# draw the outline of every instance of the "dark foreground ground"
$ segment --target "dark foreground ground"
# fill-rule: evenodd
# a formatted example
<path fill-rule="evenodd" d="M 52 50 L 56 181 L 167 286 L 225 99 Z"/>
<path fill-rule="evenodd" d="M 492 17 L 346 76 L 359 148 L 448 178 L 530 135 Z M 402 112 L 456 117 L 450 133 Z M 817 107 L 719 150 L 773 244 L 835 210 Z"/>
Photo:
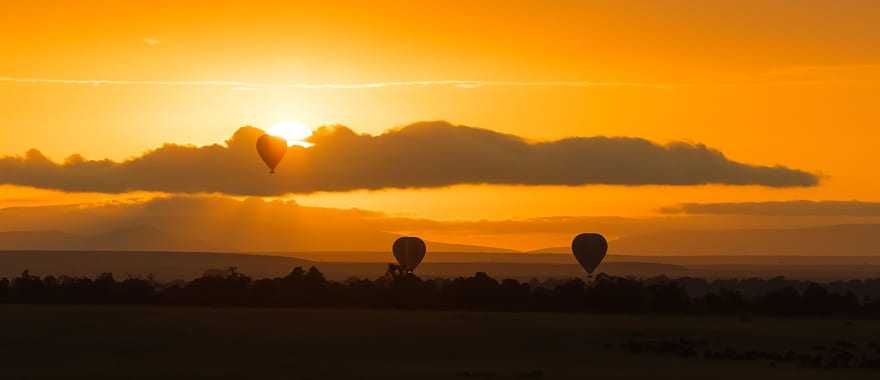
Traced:
<path fill-rule="evenodd" d="M 65 307 L 2 305 L 0 313 L 0 378 L 183 378 L 325 379 L 344 378 L 450 379 L 575 379 L 594 378 L 637 379 L 678 378 L 748 379 L 779 378 L 877 379 L 879 369 L 815 369 L 810 365 L 833 366 L 844 357 L 870 351 L 880 340 L 880 322 L 863 320 L 738 318 L 514 313 L 494 313 L 213 308 L 115 307 Z"/>

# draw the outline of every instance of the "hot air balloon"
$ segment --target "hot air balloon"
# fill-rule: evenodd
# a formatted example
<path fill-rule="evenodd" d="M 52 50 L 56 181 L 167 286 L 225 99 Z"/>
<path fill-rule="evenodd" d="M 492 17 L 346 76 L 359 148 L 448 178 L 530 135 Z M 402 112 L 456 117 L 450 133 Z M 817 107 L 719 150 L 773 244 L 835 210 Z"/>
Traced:
<path fill-rule="evenodd" d="M 277 166 L 281 161 L 286 153 L 288 146 L 286 140 L 282 138 L 266 134 L 263 134 L 257 141 L 256 147 L 261 158 L 270 170 L 270 173 L 274 173 Z"/>
<path fill-rule="evenodd" d="M 584 233 L 576 236 L 573 241 L 571 246 L 573 254 L 582 267 L 590 274 L 596 269 L 606 255 L 608 245 L 606 240 L 602 235 L 595 233 Z"/>
<path fill-rule="evenodd" d="M 426 246 L 423 240 L 417 237 L 401 237 L 394 242 L 392 248 L 394 256 L 403 270 L 408 271 L 412 271 L 418 266 L 425 256 L 426 250 Z"/>

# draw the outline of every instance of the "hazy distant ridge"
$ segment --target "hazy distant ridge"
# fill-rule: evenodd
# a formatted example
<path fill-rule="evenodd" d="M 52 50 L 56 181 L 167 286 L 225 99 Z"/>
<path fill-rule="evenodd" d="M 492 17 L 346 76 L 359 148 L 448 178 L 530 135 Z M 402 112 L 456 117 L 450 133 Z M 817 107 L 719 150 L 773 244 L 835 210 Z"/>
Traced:
<path fill-rule="evenodd" d="M 672 231 L 623 237 L 612 242 L 610 251 L 615 254 L 666 255 L 793 255 L 816 256 L 845 256 L 880 255 L 880 224 L 849 224 L 790 229 L 761 229 L 705 231 Z"/>
<path fill-rule="evenodd" d="M 16 231 L 0 232 L 0 250 L 109 250 L 132 251 L 187 251 L 210 252 L 259 252 L 263 250 L 245 249 L 225 246 L 221 243 L 207 241 L 198 237 L 173 232 L 150 226 L 123 228 L 91 236 L 87 236 L 55 231 Z M 508 253 L 516 251 L 499 248 L 470 245 L 442 243 L 427 241 L 428 248 L 434 252 L 485 252 Z M 346 251 L 362 251 L 385 252 L 390 250 L 391 244 L 397 235 L 388 234 L 379 241 L 364 241 L 360 246 L 349 247 Z M 283 247 L 290 251 L 297 250 L 293 247 Z M 310 251 L 309 246 L 301 251 Z"/>

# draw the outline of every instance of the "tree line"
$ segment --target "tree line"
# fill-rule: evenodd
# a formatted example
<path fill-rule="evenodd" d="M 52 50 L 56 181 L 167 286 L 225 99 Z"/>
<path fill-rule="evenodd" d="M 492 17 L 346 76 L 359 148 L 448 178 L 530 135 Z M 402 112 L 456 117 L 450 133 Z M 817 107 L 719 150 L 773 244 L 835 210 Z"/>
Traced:
<path fill-rule="evenodd" d="M 150 278 L 130 278 L 118 280 L 108 272 L 94 278 L 76 277 L 35 276 L 26 271 L 14 279 L 0 278 L 0 303 L 32 304 L 170 305 L 406 309 L 451 310 L 628 313 L 672 313 L 738 315 L 811 315 L 880 316 L 880 279 L 819 283 L 778 278 L 768 279 L 716 280 L 656 277 L 643 279 L 600 274 L 587 280 L 577 279 L 520 282 L 513 279 L 497 280 L 480 271 L 473 276 L 450 279 L 424 279 L 390 264 L 387 274 L 375 280 L 352 278 L 345 281 L 328 281 L 316 267 L 308 269 L 297 267 L 284 277 L 253 279 L 233 268 L 209 271 L 194 280 L 160 283 Z"/>

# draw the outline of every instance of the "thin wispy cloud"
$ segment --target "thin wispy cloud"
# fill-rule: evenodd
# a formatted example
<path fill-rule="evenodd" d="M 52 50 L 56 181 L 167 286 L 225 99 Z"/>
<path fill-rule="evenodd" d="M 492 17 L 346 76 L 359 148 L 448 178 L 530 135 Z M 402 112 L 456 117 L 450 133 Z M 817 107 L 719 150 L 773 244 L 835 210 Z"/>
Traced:
<path fill-rule="evenodd" d="M 825 201 L 793 200 L 791 201 L 742 202 L 710 203 L 686 203 L 671 207 L 660 208 L 661 213 L 668 214 L 699 215 L 741 215 L 764 216 L 831 216 L 876 217 L 880 216 L 880 202 L 858 201 L 854 200 L 848 201 L 839 201 L 829 200 Z"/>
<path fill-rule="evenodd" d="M 355 90 L 360 89 L 378 89 L 400 87 L 451 87 L 463 89 L 473 89 L 487 87 L 544 87 L 593 88 L 642 88 L 665 89 L 712 87 L 769 86 L 799 86 L 822 85 L 843 82 L 838 80 L 832 81 L 791 81 L 695 83 L 604 81 L 490 81 L 468 80 L 432 80 L 343 83 L 276 83 L 218 80 L 196 81 L 129 80 L 79 79 L 66 79 L 27 77 L 0 77 L 0 82 L 21 84 L 44 85 L 103 86 L 155 86 L 186 87 L 226 87 L 234 90 L 311 89 L 319 90 L 330 89 Z"/>
<path fill-rule="evenodd" d="M 880 70 L 880 64 L 875 64 L 868 63 L 864 64 L 853 64 L 831 65 L 808 65 L 794 66 L 782 68 L 778 68 L 770 71 L 766 74 L 773 75 L 809 74 L 820 73 L 834 73 L 860 71 L 876 71 Z"/>
<path fill-rule="evenodd" d="M 92 79 L 63 79 L 24 77 L 0 77 L 0 82 L 11 82 L 25 84 L 89 85 L 94 86 L 186 86 L 229 87 L 235 89 L 369 89 L 395 87 L 417 87 L 440 86 L 464 88 L 493 87 L 643 87 L 664 88 L 680 86 L 685 86 L 685 84 L 639 82 L 604 82 L 582 81 L 534 81 L 530 82 L 508 81 L 433 80 L 417 81 L 398 81 L 347 83 L 276 83 L 233 81 L 167 81 L 145 80 L 114 80 Z"/>
<path fill-rule="evenodd" d="M 142 40 L 147 46 L 152 47 L 154 47 L 160 44 L 160 42 L 158 39 L 152 38 L 145 38 Z"/>

